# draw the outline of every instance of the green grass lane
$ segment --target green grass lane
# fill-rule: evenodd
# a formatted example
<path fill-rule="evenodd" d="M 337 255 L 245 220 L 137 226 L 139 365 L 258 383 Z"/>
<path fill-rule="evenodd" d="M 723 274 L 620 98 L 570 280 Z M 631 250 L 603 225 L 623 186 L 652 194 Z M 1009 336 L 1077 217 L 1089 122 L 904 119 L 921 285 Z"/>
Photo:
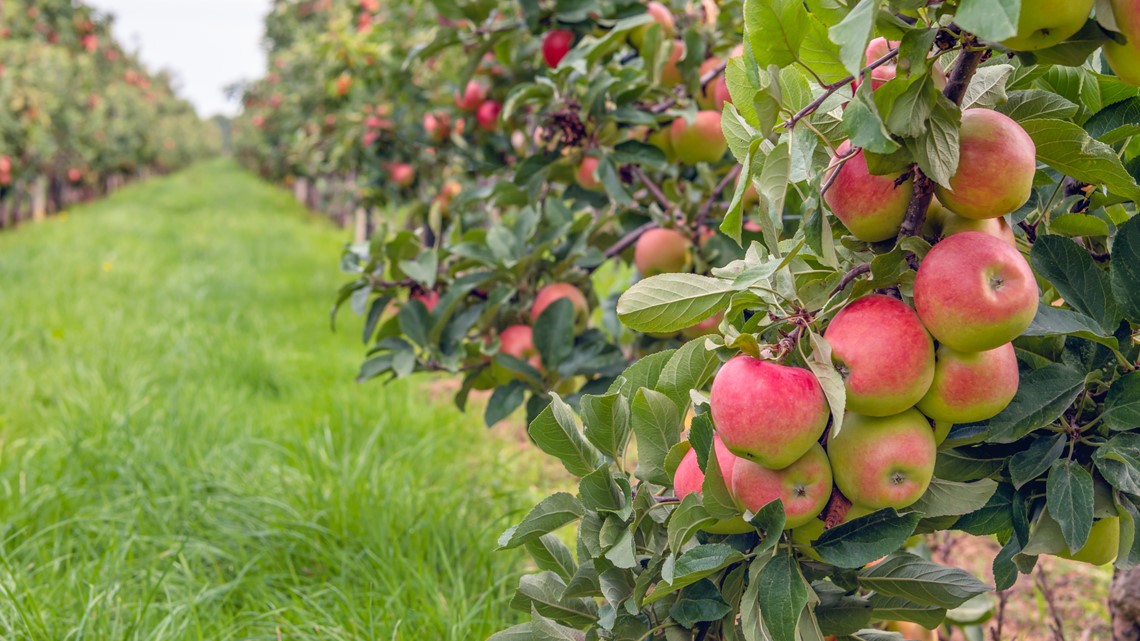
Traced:
<path fill-rule="evenodd" d="M 505 605 L 516 584 L 520 555 L 494 552 L 495 536 L 521 514 L 539 482 L 538 459 L 486 434 L 477 415 L 465 417 L 423 382 L 356 385 L 351 379 L 361 355 L 358 320 L 346 314 L 339 334 L 328 332 L 327 307 L 343 276 L 336 271 L 336 256 L 345 234 L 300 211 L 286 193 L 258 182 L 225 160 L 126 189 L 109 199 L 0 238 L 0 638 L 48 640 L 108 639 L 352 639 L 479 640 L 516 619 Z"/>

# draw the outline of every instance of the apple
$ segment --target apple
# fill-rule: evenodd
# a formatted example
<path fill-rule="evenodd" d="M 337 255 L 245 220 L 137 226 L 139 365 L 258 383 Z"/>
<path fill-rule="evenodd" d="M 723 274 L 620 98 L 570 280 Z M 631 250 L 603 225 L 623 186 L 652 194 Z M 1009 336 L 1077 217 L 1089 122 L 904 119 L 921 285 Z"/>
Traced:
<path fill-rule="evenodd" d="M 541 360 L 533 341 L 533 329 L 527 325 L 517 324 L 506 327 L 499 333 L 500 343 L 500 352 L 507 354 L 521 360 L 526 361 L 536 369 L 541 369 Z"/>
<path fill-rule="evenodd" d="M 723 365 L 713 380 L 710 399 L 711 413 L 717 432 L 731 452 L 772 469 L 788 467 L 806 453 L 821 436 L 827 424 L 830 411 L 819 382 L 810 371 L 757 359 L 747 355 L 738 355 Z"/>
<path fill-rule="evenodd" d="M 872 294 L 850 303 L 834 317 L 823 336 L 832 347 L 833 360 L 843 377 L 847 393 L 847 408 L 857 413 L 872 416 L 889 416 L 910 408 L 927 393 L 936 372 L 933 341 L 914 311 L 905 303 L 886 295 Z"/>
<path fill-rule="evenodd" d="M 388 173 L 392 181 L 399 186 L 405 188 L 410 187 L 415 178 L 415 169 L 411 164 L 399 162 L 401 163 L 392 163 L 387 166 Z"/>
<path fill-rule="evenodd" d="M 968 231 L 974 231 L 984 233 L 1001 239 L 1012 247 L 1016 248 L 1016 240 L 1013 230 L 1004 217 L 976 220 L 962 217 L 942 206 L 936 200 L 931 203 L 923 228 L 925 235 L 933 239 L 941 238 Z"/>
<path fill-rule="evenodd" d="M 701 89 L 699 94 L 696 98 L 698 105 L 703 109 L 722 111 L 724 103 L 732 103 L 725 75 L 721 73 Z M 709 58 L 702 63 L 699 70 L 701 77 L 717 68 L 722 62 L 716 58 Z"/>
<path fill-rule="evenodd" d="M 799 550 L 809 557 L 818 561 L 822 561 L 822 557 L 810 546 L 826 531 L 824 520 L 816 518 L 793 529 L 790 537 L 793 544 L 797 546 Z M 870 513 L 873 511 L 856 505 L 851 505 L 844 517 L 839 523 L 843 524 Z"/>
<path fill-rule="evenodd" d="M 1035 144 L 1018 123 L 1001 113 L 986 109 L 967 109 L 962 115 L 959 146 L 960 156 L 957 172 L 950 180 L 949 188 L 935 184 L 935 193 L 942 204 L 960 216 L 973 219 L 984 219 L 1000 217 L 1015 211 L 1027 202 L 1030 196 L 1036 167 Z"/>
<path fill-rule="evenodd" d="M 854 504 L 873 510 L 888 508 L 900 509 L 911 505 L 923 495 L 932 479 L 937 451 L 933 430 L 927 419 L 915 409 L 908 410 L 890 417 L 870 417 L 848 411 L 843 418 L 842 429 L 830 438 L 827 449 L 831 462 L 836 486 Z"/>
<path fill-rule="evenodd" d="M 936 631 L 928 629 L 916 623 L 904 621 L 893 621 L 887 624 L 887 631 L 900 633 L 907 641 L 937 641 L 938 637 Z"/>
<path fill-rule="evenodd" d="M 941 446 L 946 440 L 954 424 L 948 421 L 935 421 L 934 426 L 934 433 L 936 445 Z"/>
<path fill-rule="evenodd" d="M 719 332 L 719 325 L 724 316 L 722 312 L 682 330 L 681 333 L 684 338 L 690 340 Z"/>
<path fill-rule="evenodd" d="M 454 99 L 456 106 L 463 111 L 474 112 L 481 106 L 486 99 L 487 93 L 487 89 L 484 84 L 476 80 L 470 80 L 465 87 L 463 94 L 456 93 Z"/>
<path fill-rule="evenodd" d="M 900 184 L 896 184 L 898 176 L 878 176 L 870 174 L 863 150 L 858 150 L 842 166 L 832 171 L 838 173 L 824 196 L 824 201 L 832 212 L 856 238 L 869 242 L 876 242 L 895 237 L 898 233 L 913 193 L 913 179 L 909 178 Z M 845 141 L 836 150 L 838 158 L 849 154 L 852 148 L 850 141 Z M 827 180 L 832 180 L 829 172 Z"/>
<path fill-rule="evenodd" d="M 671 135 L 673 148 L 679 161 L 690 165 L 705 162 L 711 163 L 720 160 L 728 148 L 721 126 L 721 112 L 705 110 L 697 112 L 695 119 L 690 125 L 683 116 L 676 118 L 671 124 Z"/>
<path fill-rule="evenodd" d="M 1120 517 L 1110 517 L 1101 519 L 1093 525 L 1088 538 L 1083 547 L 1076 551 L 1062 552 L 1055 555 L 1058 557 L 1099 566 L 1114 562 L 1118 554 L 1120 538 Z"/>
<path fill-rule="evenodd" d="M 1032 270 L 1020 253 L 1000 239 L 978 232 L 965 232 L 948 237 L 936 244 L 920 264 L 914 286 L 914 304 L 920 320 L 938 341 L 960 352 L 975 352 L 993 349 L 1011 341 L 1029 327 L 1036 313 L 1038 302 L 1038 290 Z"/>
<path fill-rule="evenodd" d="M 1019 372 L 1016 355 L 1012 343 L 1007 343 L 994 349 L 978 352 L 959 352 L 945 345 L 940 346 L 938 350 L 933 383 L 927 393 L 917 404 L 917 408 L 928 417 L 940 422 L 967 423 L 989 419 L 1001 412 L 1012 400 L 1018 388 Z"/>
<path fill-rule="evenodd" d="M 1128 39 L 1124 45 L 1111 41 L 1104 44 L 1103 51 L 1105 59 L 1120 80 L 1133 85 L 1140 86 L 1140 0 L 1110 0 L 1118 30 Z"/>
<path fill-rule="evenodd" d="M 69 182 L 75 183 L 79 182 L 83 177 L 83 170 L 76 168 L 71 168 L 67 170 L 67 175 Z"/>
<path fill-rule="evenodd" d="M 576 173 L 576 182 L 584 189 L 592 191 L 603 191 L 603 186 L 596 174 L 596 170 L 599 163 L 599 159 L 592 156 L 586 156 L 582 158 Z"/>
<path fill-rule="evenodd" d="M 685 55 L 686 51 L 685 45 L 683 41 L 678 40 L 673 42 L 669 50 L 669 57 L 661 69 L 660 81 L 663 86 L 670 87 L 674 87 L 682 82 L 683 78 L 680 70 L 678 64 Z"/>
<path fill-rule="evenodd" d="M 558 282 L 547 285 L 539 290 L 533 303 L 530 314 L 532 321 L 537 321 L 545 309 L 556 300 L 566 298 L 571 301 L 575 314 L 575 327 L 580 331 L 584 329 L 588 321 L 590 311 L 587 299 L 580 289 L 569 283 Z"/>
<path fill-rule="evenodd" d="M 1022 0 L 1016 35 L 1000 43 L 1004 46 L 1014 51 L 1034 51 L 1054 46 L 1074 35 L 1084 26 L 1091 13 L 1095 0 Z"/>
<path fill-rule="evenodd" d="M 659 2 L 652 1 L 646 4 L 647 13 L 651 16 L 656 24 L 661 25 L 662 38 L 672 38 L 676 33 L 674 17 L 668 7 Z M 641 49 L 646 34 L 652 25 L 645 25 L 632 30 L 629 35 L 629 40 L 636 48 Z"/>
<path fill-rule="evenodd" d="M 480 127 L 487 131 L 494 131 L 497 127 L 502 109 L 502 105 L 498 101 L 492 100 L 487 100 L 480 105 L 475 116 Z"/>
<path fill-rule="evenodd" d="M 542 51 L 543 57 L 548 67 L 555 68 L 573 47 L 574 35 L 572 31 L 561 29 L 549 31 L 545 36 L 542 43 Z"/>
<path fill-rule="evenodd" d="M 429 313 L 433 313 L 440 300 L 440 294 L 433 290 L 424 292 L 424 291 L 415 293 L 411 296 L 411 300 L 418 300 L 424 305 Z"/>
<path fill-rule="evenodd" d="M 691 241 L 684 235 L 676 230 L 656 228 L 645 232 L 637 241 L 633 261 L 643 278 L 661 274 L 687 271 L 692 265 Z"/>
<path fill-rule="evenodd" d="M 674 475 L 674 490 L 677 498 L 682 499 L 689 494 L 701 492 L 705 476 L 699 466 L 696 450 L 691 448 L 682 459 Z M 734 471 L 739 459 L 726 449 L 720 438 L 714 436 L 714 454 L 723 479 L 731 492 Z M 703 528 L 705 531 L 716 534 L 737 534 L 751 532 L 754 528 L 740 517 L 721 520 L 714 524 Z"/>
<path fill-rule="evenodd" d="M 677 161 L 676 153 L 673 145 L 671 128 L 662 128 L 649 133 L 645 141 L 660 149 L 665 155 L 668 162 L 672 163 Z"/>
<path fill-rule="evenodd" d="M 822 512 L 831 496 L 832 484 L 832 470 L 826 453 L 821 445 L 813 443 L 805 454 L 788 466 L 778 470 L 772 470 L 750 460 L 738 460 L 735 466 L 732 479 L 732 494 L 744 509 L 755 512 L 774 500 L 780 500 L 783 504 L 786 518 L 785 527 L 791 529 L 807 524 Z"/>
<path fill-rule="evenodd" d="M 447 114 L 440 112 L 427 112 L 423 118 L 423 128 L 430 138 L 437 141 L 441 141 L 450 135 L 450 120 Z"/>

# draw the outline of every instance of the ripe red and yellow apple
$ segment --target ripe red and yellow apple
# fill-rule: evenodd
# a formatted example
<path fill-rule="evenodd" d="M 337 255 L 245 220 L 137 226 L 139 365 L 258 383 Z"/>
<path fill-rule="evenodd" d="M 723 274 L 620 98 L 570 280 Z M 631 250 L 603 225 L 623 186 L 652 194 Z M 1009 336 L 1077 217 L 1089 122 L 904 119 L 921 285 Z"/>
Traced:
<path fill-rule="evenodd" d="M 660 77 L 660 81 L 663 86 L 669 87 L 673 87 L 681 83 L 683 79 L 678 63 L 684 58 L 686 52 L 686 48 L 683 41 L 677 40 L 672 42 L 669 52 L 669 57 L 662 67 Z"/>
<path fill-rule="evenodd" d="M 570 283 L 556 282 L 545 286 L 538 291 L 532 306 L 530 314 L 532 321 L 537 321 L 543 312 L 552 303 L 563 298 L 570 299 L 575 315 L 575 326 L 579 331 L 585 328 L 589 315 L 589 304 L 582 291 Z"/>
<path fill-rule="evenodd" d="M 940 202 L 958 215 L 973 219 L 984 219 L 1000 217 L 1015 211 L 1027 202 L 1031 193 L 1036 166 L 1036 150 L 1034 142 L 1019 124 L 1004 114 L 986 109 L 969 109 L 962 113 L 959 146 L 959 164 L 956 172 L 949 182 L 949 188 L 936 184 L 935 191 Z"/>
<path fill-rule="evenodd" d="M 497 129 L 500 115 L 502 110 L 502 105 L 498 101 L 492 100 L 486 100 L 477 108 L 476 117 L 478 123 L 481 128 L 487 131 L 492 131 Z"/>
<path fill-rule="evenodd" d="M 913 193 L 913 179 L 909 178 L 896 185 L 898 176 L 878 176 L 870 174 L 863 150 L 858 150 L 839 167 L 833 182 L 824 195 L 825 202 L 832 212 L 856 238 L 869 242 L 876 242 L 895 237 L 898 233 Z M 845 141 L 836 149 L 837 157 L 843 157 L 849 154 L 852 148 L 850 141 Z"/>
<path fill-rule="evenodd" d="M 674 491 L 677 498 L 682 499 L 689 494 L 702 492 L 705 474 L 700 470 L 696 449 L 690 449 L 683 458 L 674 474 Z M 735 468 L 739 460 L 724 445 L 720 438 L 714 436 L 714 455 L 726 486 L 731 493 Z M 706 531 L 715 534 L 733 534 L 752 532 L 753 527 L 741 517 L 720 520 L 715 524 L 702 528 Z"/>
<path fill-rule="evenodd" d="M 823 336 L 831 346 L 833 359 L 845 382 L 848 409 L 857 413 L 872 416 L 887 416 L 899 413 L 911 407 L 926 394 L 935 375 L 935 353 L 932 339 L 913 310 L 900 300 L 882 294 L 872 294 L 850 303 L 834 317 Z"/>
<path fill-rule="evenodd" d="M 687 122 L 684 117 L 675 118 L 671 126 L 671 135 L 673 149 L 678 159 L 685 164 L 710 163 L 721 159 L 727 149 L 727 144 L 721 126 L 721 116 L 720 112 L 704 110 L 697 113 L 692 123 Z"/>
<path fill-rule="evenodd" d="M 561 29 L 556 29 L 547 33 L 543 40 L 542 47 L 542 52 L 544 60 L 549 67 L 553 68 L 558 66 L 561 61 L 573 47 L 574 35 L 572 31 Z"/>
<path fill-rule="evenodd" d="M 411 164 L 400 162 L 388 164 L 387 168 L 391 181 L 401 187 L 409 187 L 415 179 L 415 168 Z"/>
<path fill-rule="evenodd" d="M 827 455 L 822 446 L 814 442 L 805 454 L 788 466 L 778 470 L 772 470 L 749 460 L 737 460 L 732 479 L 732 494 L 743 508 L 755 512 L 774 500 L 781 500 L 786 516 L 785 527 L 789 529 L 805 525 L 821 513 L 831 496 L 832 484 L 832 471 Z"/>
<path fill-rule="evenodd" d="M 668 7 L 661 3 L 656 1 L 652 1 L 646 4 L 647 13 L 653 18 L 653 21 L 661 27 L 661 37 L 664 39 L 672 38 L 676 33 L 675 22 L 672 14 Z M 644 25 L 631 31 L 629 35 L 629 40 L 636 48 L 641 49 L 646 34 L 652 25 Z"/>
<path fill-rule="evenodd" d="M 537 369 L 541 369 L 541 360 L 533 341 L 533 329 L 527 325 L 517 324 L 505 328 L 499 333 L 500 343 L 500 352 L 507 354 L 523 361 L 527 361 L 532 366 Z"/>
<path fill-rule="evenodd" d="M 831 462 L 836 487 L 854 504 L 874 510 L 889 508 L 901 509 L 915 503 L 926 490 L 932 478 L 937 450 L 933 431 L 927 419 L 915 409 L 909 409 L 902 413 L 886 417 L 869 417 L 849 411 L 845 414 L 840 432 L 829 439 L 827 451 Z"/>
<path fill-rule="evenodd" d="M 1128 40 L 1123 44 L 1112 41 L 1105 43 L 1103 49 L 1104 57 L 1118 78 L 1129 84 L 1140 86 L 1140 0 L 1111 0 L 1111 5 L 1119 32 Z"/>
<path fill-rule="evenodd" d="M 1054 46 L 1074 35 L 1084 26 L 1090 15 L 1095 0 L 1022 0 L 1016 35 L 1000 43 L 1004 46 L 1015 51 L 1034 51 Z"/>
<path fill-rule="evenodd" d="M 635 247 L 634 263 L 641 275 L 647 277 L 667 273 L 674 273 L 686 271 L 690 268 L 692 263 L 691 242 L 685 235 L 676 230 L 657 228 L 645 232 L 638 240 Z"/>
<path fill-rule="evenodd" d="M 601 181 L 596 174 L 596 170 L 599 163 L 599 159 L 592 156 L 584 156 L 581 161 L 576 172 L 576 183 L 584 189 L 595 191 L 601 191 L 603 188 Z"/>
<path fill-rule="evenodd" d="M 460 110 L 472 112 L 476 111 L 483 103 L 486 99 L 487 95 L 487 88 L 483 83 L 473 79 L 468 82 L 463 93 L 461 94 L 457 92 L 454 97 L 454 101 L 456 105 Z"/>
<path fill-rule="evenodd" d="M 914 283 L 914 305 L 922 323 L 939 342 L 961 352 L 975 352 L 993 349 L 1011 341 L 1018 336 L 1031 324 L 1038 308 L 1038 292 L 1035 278 L 1028 264 L 1019 252 L 1000 239 L 978 232 L 964 232 L 946 238 L 934 246 L 921 263 Z"/>
<path fill-rule="evenodd" d="M 917 404 L 917 408 L 928 417 L 940 422 L 967 423 L 989 419 L 1001 412 L 1012 400 L 1018 388 L 1019 372 L 1015 351 L 1011 342 L 993 349 L 980 352 L 959 352 L 945 345 L 939 346 L 933 382 L 925 396 Z"/>
<path fill-rule="evenodd" d="M 804 455 L 821 436 L 827 424 L 830 411 L 821 387 L 814 375 L 807 370 L 760 360 L 747 355 L 738 355 L 724 364 L 714 378 L 710 399 L 711 413 L 717 432 L 732 453 L 772 469 L 786 468 Z"/>

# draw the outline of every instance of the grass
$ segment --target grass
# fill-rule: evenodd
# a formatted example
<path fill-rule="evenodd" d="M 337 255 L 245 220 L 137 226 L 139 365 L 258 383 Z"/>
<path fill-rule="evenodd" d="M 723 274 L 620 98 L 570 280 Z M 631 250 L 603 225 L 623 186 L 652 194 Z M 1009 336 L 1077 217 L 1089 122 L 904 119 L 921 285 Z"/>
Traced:
<path fill-rule="evenodd" d="M 224 160 L 123 190 L 108 200 L 0 238 L 0 638 L 50 640 L 107 639 L 384 639 L 478 640 L 518 619 L 505 605 L 517 582 L 522 556 L 493 551 L 496 535 L 533 503 L 541 475 L 541 458 L 489 437 L 477 415 L 463 416 L 450 405 L 450 395 L 416 382 L 357 385 L 351 381 L 361 356 L 357 320 L 344 315 L 340 333 L 328 332 L 327 309 L 342 278 L 335 261 L 345 235 L 301 211 L 285 193 L 255 180 Z"/>

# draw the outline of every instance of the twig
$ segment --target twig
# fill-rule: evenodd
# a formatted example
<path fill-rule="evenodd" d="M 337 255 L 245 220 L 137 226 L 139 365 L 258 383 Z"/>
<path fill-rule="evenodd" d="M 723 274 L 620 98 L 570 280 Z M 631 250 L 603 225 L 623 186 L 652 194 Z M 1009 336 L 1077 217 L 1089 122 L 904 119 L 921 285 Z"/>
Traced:
<path fill-rule="evenodd" d="M 700 77 L 700 85 L 703 91 L 708 85 L 722 73 L 725 71 L 728 62 L 727 59 Z"/>
<path fill-rule="evenodd" d="M 821 196 L 825 195 L 837 179 L 839 173 L 848 160 L 854 157 L 860 150 L 856 148 L 852 148 L 847 154 L 834 158 L 826 171 L 830 171 L 826 180 L 821 186 L 820 191 Z"/>
<path fill-rule="evenodd" d="M 604 253 L 605 258 L 609 259 L 619 255 L 635 243 L 642 235 L 651 230 L 659 227 L 658 222 L 650 221 L 636 228 L 624 236 L 607 249 Z"/>
<path fill-rule="evenodd" d="M 834 83 L 823 85 L 825 92 L 789 118 L 784 124 L 785 129 L 789 130 L 793 129 L 796 123 L 800 120 L 815 112 L 830 96 L 840 89 L 854 81 L 855 76 L 849 76 Z M 898 56 L 898 49 L 893 49 L 885 55 L 869 64 L 860 71 L 861 75 L 867 71 L 873 70 Z"/>
<path fill-rule="evenodd" d="M 948 78 L 946 86 L 943 91 L 943 95 L 959 106 L 974 74 L 987 51 L 984 47 L 977 49 L 966 49 L 959 56 L 952 71 Z M 967 36 L 968 40 L 973 41 L 973 36 Z"/>
<path fill-rule="evenodd" d="M 630 165 L 630 172 L 641 182 L 654 197 L 662 207 L 667 212 L 673 209 L 673 204 L 665 195 L 659 186 L 650 179 L 641 168 L 635 165 Z"/>
<path fill-rule="evenodd" d="M 908 204 L 905 216 L 898 235 L 899 241 L 909 236 L 914 236 L 924 223 L 927 211 L 933 199 L 933 182 L 920 171 L 916 166 L 914 170 L 914 189 L 912 197 Z"/>
<path fill-rule="evenodd" d="M 852 282 L 862 275 L 869 273 L 871 269 L 870 263 L 864 263 L 854 267 L 845 274 L 834 289 L 832 290 L 831 295 L 833 296 L 841 292 Z"/>
<path fill-rule="evenodd" d="M 721 195 L 729 185 L 740 176 L 742 169 L 742 165 L 736 164 L 718 184 L 708 198 L 699 211 L 697 216 L 693 223 L 693 228 L 698 231 L 702 228 L 713 207 Z"/>
<path fill-rule="evenodd" d="M 1051 619 L 1050 627 L 1053 633 L 1054 641 L 1065 641 L 1063 626 L 1059 613 L 1056 606 L 1053 592 L 1047 581 L 1044 570 L 1041 565 L 1038 565 L 1036 574 L 1037 584 L 1046 602 Z"/>
<path fill-rule="evenodd" d="M 997 604 L 995 616 L 995 624 L 991 629 L 991 635 L 992 641 L 1005 641 L 1002 637 L 1005 611 L 1009 596 L 1007 591 L 1003 590 L 997 593 Z"/>

